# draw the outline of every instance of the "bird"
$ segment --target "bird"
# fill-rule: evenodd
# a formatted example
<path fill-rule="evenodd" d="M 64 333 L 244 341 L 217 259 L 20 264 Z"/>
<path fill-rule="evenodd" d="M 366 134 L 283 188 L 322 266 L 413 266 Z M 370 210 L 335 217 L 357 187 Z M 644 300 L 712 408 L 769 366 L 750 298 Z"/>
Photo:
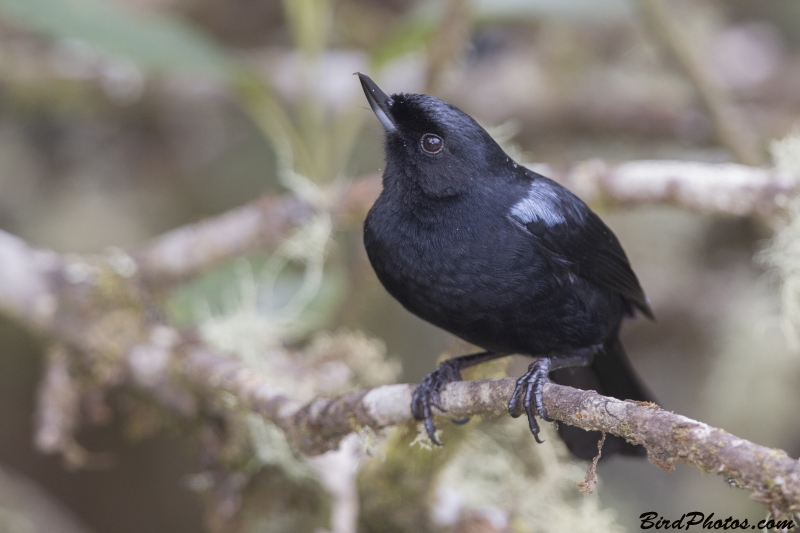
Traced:
<path fill-rule="evenodd" d="M 507 407 L 514 418 L 526 413 L 530 430 L 537 442 L 542 442 L 536 415 L 550 423 L 542 398 L 543 387 L 549 380 L 626 400 L 651 402 L 654 398 L 631 366 L 619 337 L 622 320 L 638 313 L 654 320 L 652 309 L 617 237 L 585 203 L 566 188 L 514 161 L 476 120 L 452 105 L 430 95 L 409 93 L 386 95 L 368 75 L 357 72 L 369 105 L 385 130 L 385 162 L 381 192 L 364 221 L 363 238 L 368 258 L 381 284 L 403 307 L 420 318 L 484 350 L 444 361 L 416 386 L 411 405 L 412 415 L 423 422 L 430 440 L 440 446 L 433 418 L 433 406 L 444 412 L 439 393 L 447 382 L 460 381 L 463 369 L 515 353 L 536 358 L 518 380 Z M 589 459 L 597 455 L 600 434 L 561 424 L 558 432 L 574 456 Z M 644 455 L 644 448 L 611 435 L 605 441 L 603 457 L 616 453 L 634 456 Z"/>

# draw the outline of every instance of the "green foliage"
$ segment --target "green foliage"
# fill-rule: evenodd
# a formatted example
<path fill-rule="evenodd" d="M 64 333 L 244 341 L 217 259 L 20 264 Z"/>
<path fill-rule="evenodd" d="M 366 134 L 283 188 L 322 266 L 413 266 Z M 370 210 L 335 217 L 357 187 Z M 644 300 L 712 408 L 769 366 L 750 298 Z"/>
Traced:
<path fill-rule="evenodd" d="M 196 28 L 180 20 L 163 15 L 142 16 L 127 11 L 115 3 L 96 0 L 0 0 L 0 14 L 34 30 L 54 37 L 76 39 L 86 42 L 107 53 L 132 60 L 142 68 L 160 71 L 209 75 L 224 78 L 230 77 L 234 72 L 235 62 L 222 48 Z"/>
<path fill-rule="evenodd" d="M 292 30 L 298 48 L 309 57 L 316 57 L 324 51 L 327 43 L 331 20 L 331 0 L 283 0 L 283 7 Z"/>
<path fill-rule="evenodd" d="M 391 61 L 401 56 L 421 49 L 431 38 L 437 25 L 437 20 L 431 17 L 413 16 L 407 19 L 387 40 L 372 53 L 372 60 L 375 67 L 379 69 Z"/>

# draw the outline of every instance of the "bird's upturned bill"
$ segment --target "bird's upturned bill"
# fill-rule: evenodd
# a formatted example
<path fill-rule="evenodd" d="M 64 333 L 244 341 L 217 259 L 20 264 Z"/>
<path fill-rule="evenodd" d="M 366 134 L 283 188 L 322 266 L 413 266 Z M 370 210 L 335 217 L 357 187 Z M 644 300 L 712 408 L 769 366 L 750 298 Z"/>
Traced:
<path fill-rule="evenodd" d="M 439 394 L 443 384 L 461 379 L 461 369 L 515 353 L 537 358 L 518 382 L 508 407 L 513 417 L 525 413 L 536 441 L 540 430 L 534 414 L 548 421 L 542 400 L 542 388 L 548 380 L 624 399 L 652 402 L 652 397 L 634 373 L 617 335 L 623 318 L 639 312 L 653 319 L 649 303 L 616 236 L 588 206 L 564 187 L 515 163 L 476 121 L 452 105 L 425 94 L 386 94 L 367 76 L 357 72 L 369 103 L 385 130 L 385 167 L 382 193 L 369 212 L 364 225 L 364 242 L 371 264 L 386 290 L 410 312 L 486 351 L 444 361 L 418 385 L 412 401 L 413 416 L 424 421 L 430 439 L 437 443 L 431 406 L 441 409 Z M 599 434 L 560 424 L 559 432 L 573 453 L 588 459 L 596 455 Z M 602 456 L 616 452 L 641 456 L 644 450 L 617 437 L 608 437 Z"/>

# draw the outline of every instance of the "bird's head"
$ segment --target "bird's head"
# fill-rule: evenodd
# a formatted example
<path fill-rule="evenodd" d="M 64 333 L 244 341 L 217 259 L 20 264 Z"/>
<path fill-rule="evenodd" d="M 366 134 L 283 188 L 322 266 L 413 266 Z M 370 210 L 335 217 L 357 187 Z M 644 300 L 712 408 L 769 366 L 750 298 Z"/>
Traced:
<path fill-rule="evenodd" d="M 457 195 L 496 175 L 500 169 L 511 168 L 513 163 L 486 131 L 471 117 L 454 106 L 434 97 L 422 94 L 400 94 L 386 95 L 366 74 L 356 73 L 359 77 L 370 106 L 386 130 L 386 167 L 385 178 L 415 182 L 430 197 L 447 197 Z"/>

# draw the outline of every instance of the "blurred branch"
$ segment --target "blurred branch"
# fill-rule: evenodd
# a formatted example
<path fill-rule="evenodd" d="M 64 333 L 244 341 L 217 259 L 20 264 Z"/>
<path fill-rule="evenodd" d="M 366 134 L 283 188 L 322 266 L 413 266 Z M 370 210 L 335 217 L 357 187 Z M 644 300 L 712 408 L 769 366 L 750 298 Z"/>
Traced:
<path fill-rule="evenodd" d="M 770 217 L 787 208 L 790 202 L 798 193 L 797 177 L 773 170 L 734 164 L 715 164 L 681 161 L 632 161 L 615 164 L 609 164 L 600 160 L 591 160 L 573 166 L 567 173 L 560 175 L 543 167 L 553 178 L 567 185 L 586 202 L 602 202 L 614 205 L 634 205 L 663 203 L 710 214 L 721 215 Z"/>
<path fill-rule="evenodd" d="M 63 266 L 62 258 L 55 252 L 30 248 L 22 239 L 0 230 L 0 312 L 20 321 L 32 329 L 45 330 L 49 327 L 56 311 L 57 301 L 51 281 L 54 276 Z"/>
<path fill-rule="evenodd" d="M 670 13 L 663 0 L 638 0 L 646 20 L 659 35 L 667 50 L 676 60 L 681 69 L 694 86 L 713 121 L 716 134 L 721 144 L 726 147 L 739 163 L 756 166 L 764 164 L 766 155 L 760 140 L 726 92 L 716 85 L 696 55 L 696 47 L 681 29 Z"/>
<path fill-rule="evenodd" d="M 64 347 L 57 344 L 49 350 L 45 372 L 39 387 L 37 402 L 35 444 L 38 449 L 45 453 L 63 453 L 66 457 L 70 457 L 69 452 L 74 443 L 74 433 L 78 425 L 80 409 L 80 397 L 78 387 L 70 375 L 68 367 L 70 360 L 69 355 Z"/>
<path fill-rule="evenodd" d="M 144 283 L 155 286 L 166 286 L 177 283 L 200 273 L 212 266 L 241 255 L 275 247 L 293 230 L 302 227 L 314 214 L 313 209 L 299 199 L 290 195 L 268 195 L 251 203 L 203 221 L 171 230 L 131 253 Z M 338 196 L 332 211 L 339 226 L 351 224 L 363 218 L 379 193 L 381 187 L 380 178 L 372 176 L 349 183 Z"/>
<path fill-rule="evenodd" d="M 442 83 L 441 75 L 446 73 L 448 69 L 463 53 L 469 42 L 471 25 L 470 4 L 465 0 L 448 0 L 441 19 L 428 46 L 428 59 L 427 78 L 425 92 L 429 94 L 436 94 Z"/>
<path fill-rule="evenodd" d="M 598 160 L 577 164 L 563 174 L 543 165 L 530 167 L 569 186 L 586 201 L 620 205 L 667 203 L 712 214 L 768 217 L 785 208 L 797 193 L 796 178 L 771 170 L 728 164 L 715 164 L 673 161 L 639 161 L 611 164 Z M 314 210 L 295 197 L 270 195 L 218 216 L 172 230 L 131 253 L 141 279 L 150 286 L 169 286 L 194 276 L 208 268 L 237 256 L 274 247 L 293 230 L 300 227 L 311 218 Z M 380 177 L 369 176 L 348 183 L 330 203 L 338 228 L 359 224 L 381 190 Z"/>

